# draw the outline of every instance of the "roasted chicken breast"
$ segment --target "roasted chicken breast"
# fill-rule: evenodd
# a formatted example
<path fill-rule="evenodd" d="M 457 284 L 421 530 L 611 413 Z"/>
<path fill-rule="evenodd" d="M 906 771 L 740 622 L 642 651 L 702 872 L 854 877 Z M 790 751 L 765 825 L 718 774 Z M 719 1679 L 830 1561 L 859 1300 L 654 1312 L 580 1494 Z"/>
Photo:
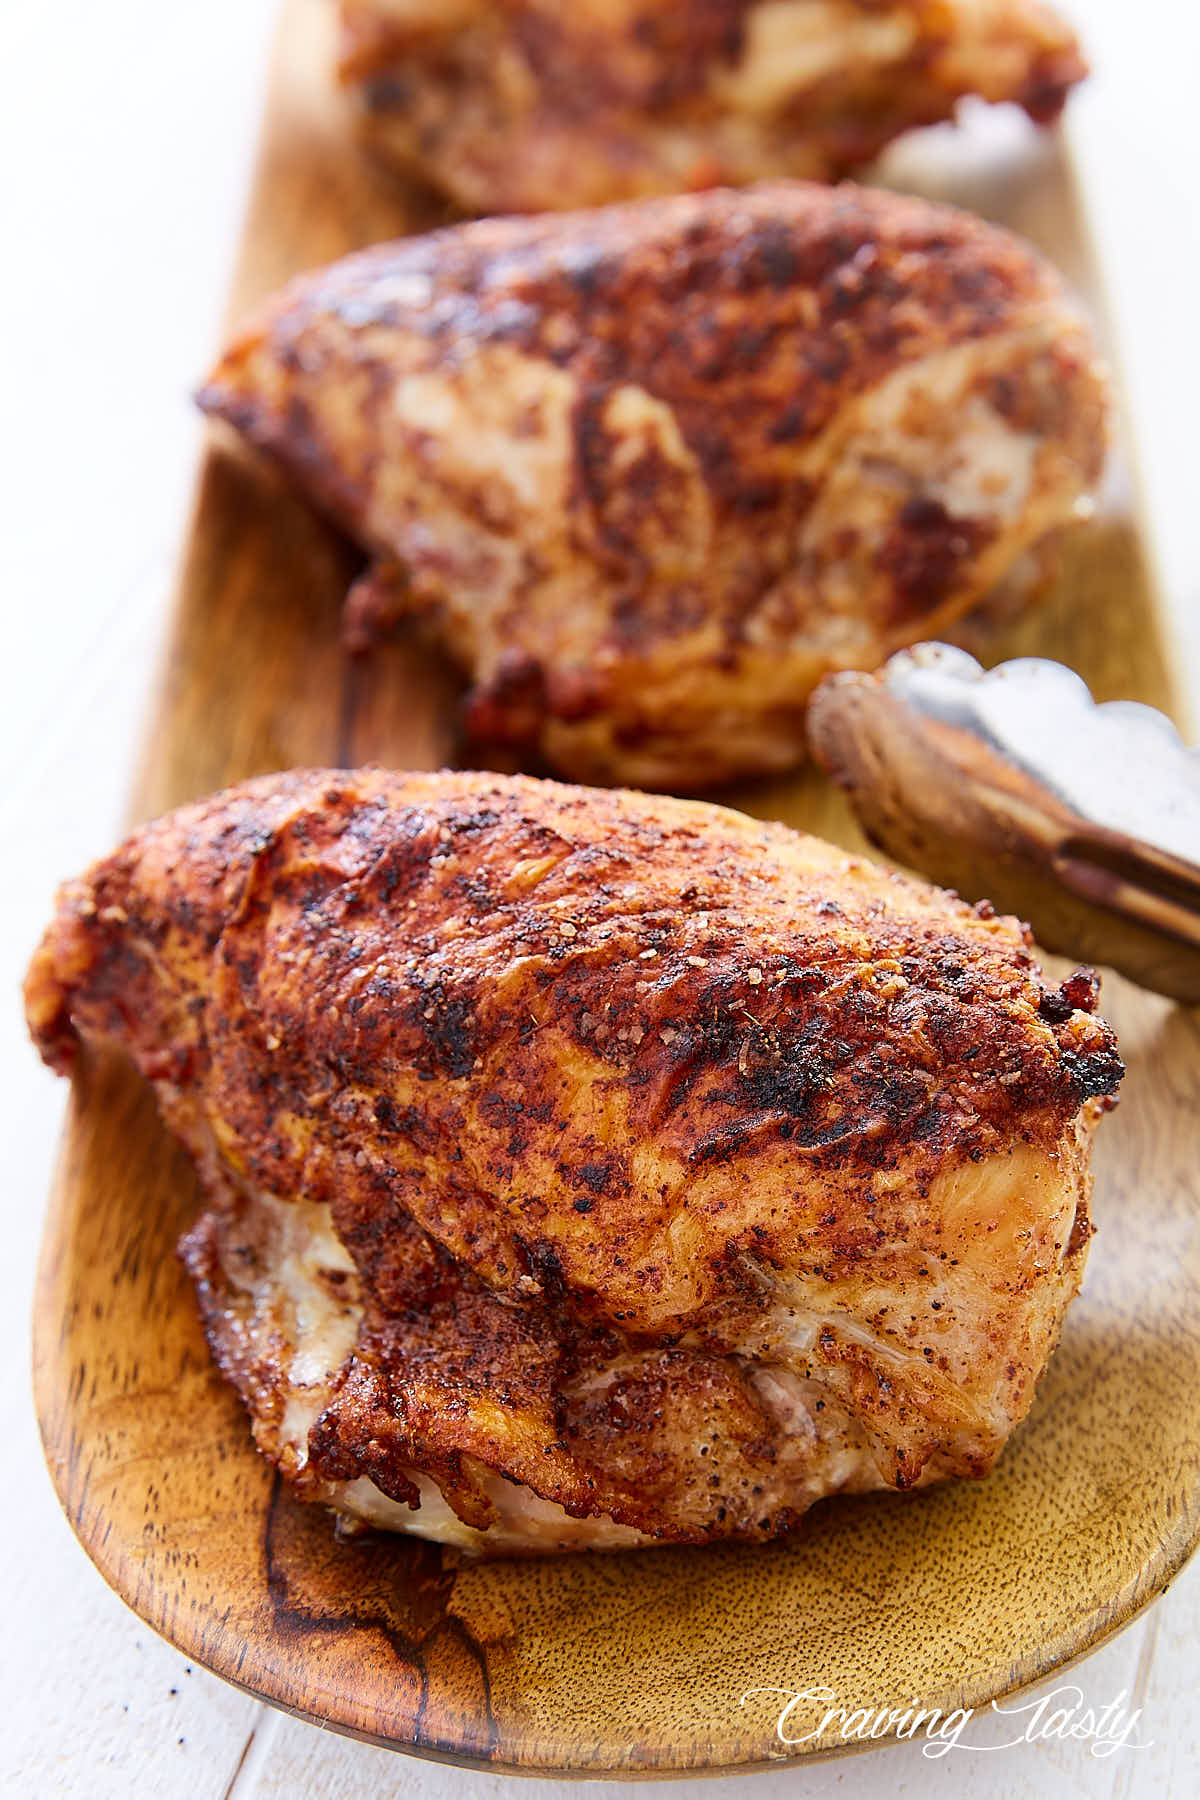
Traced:
<path fill-rule="evenodd" d="M 964 95 L 1020 103 L 1037 122 L 1051 122 L 1087 68 L 1071 28 L 1036 0 L 659 0 L 452 0 L 341 0 L 342 75 L 359 100 L 363 133 L 375 149 L 443 189 L 470 212 L 547 210 L 780 176 L 830 179 L 862 166 L 900 132 L 950 117 Z"/>
<path fill-rule="evenodd" d="M 802 759 L 806 698 L 830 669 L 873 667 L 900 646 L 940 631 L 1042 546 L 1092 489 L 1104 461 L 1107 398 L 1088 328 L 1053 271 L 1015 238 L 958 211 L 883 192 L 789 183 L 563 215 L 481 221 L 366 251 L 292 285 L 227 352 L 199 399 L 272 454 L 380 560 L 350 600 L 350 625 L 360 638 L 401 616 L 414 615 L 474 679 L 465 717 L 475 744 L 505 744 L 579 779 L 688 790 Z"/>
<path fill-rule="evenodd" d="M 1029 1406 L 1085 1263 L 1090 1132 L 1123 1072 L 1087 971 L 1048 988 L 1018 925 L 800 835 L 707 805 L 491 775 L 311 771 L 256 780 L 159 820 L 67 888 L 27 979 L 28 1020 L 44 1058 L 67 1072 L 82 1037 L 120 1044 L 157 1088 L 165 1118 L 193 1153 L 210 1207 L 183 1244 L 217 1360 L 247 1401 L 257 1441 L 303 1496 L 362 1519 L 485 1552 L 773 1536 L 820 1497 L 984 1474 Z"/>

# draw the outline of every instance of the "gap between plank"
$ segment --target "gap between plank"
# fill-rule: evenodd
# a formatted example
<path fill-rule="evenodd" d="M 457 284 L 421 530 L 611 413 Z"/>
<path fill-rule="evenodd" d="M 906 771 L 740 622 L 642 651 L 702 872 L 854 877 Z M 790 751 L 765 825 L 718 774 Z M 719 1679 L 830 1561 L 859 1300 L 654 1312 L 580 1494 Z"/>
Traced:
<path fill-rule="evenodd" d="M 259 1702 L 255 1718 L 222 1800 L 248 1800 L 257 1790 L 260 1775 L 273 1745 L 282 1715 L 264 1702 Z"/>

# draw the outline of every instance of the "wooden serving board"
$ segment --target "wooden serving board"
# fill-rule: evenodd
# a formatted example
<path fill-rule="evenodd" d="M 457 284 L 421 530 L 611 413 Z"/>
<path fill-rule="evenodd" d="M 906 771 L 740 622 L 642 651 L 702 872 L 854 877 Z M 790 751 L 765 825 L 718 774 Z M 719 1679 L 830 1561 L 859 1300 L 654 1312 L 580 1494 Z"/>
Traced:
<path fill-rule="evenodd" d="M 78 1073 L 48 1221 L 37 1303 L 34 1380 L 45 1449 L 64 1509 L 102 1574 L 142 1617 L 200 1663 L 256 1694 L 325 1725 L 424 1754 L 529 1771 L 621 1774 L 726 1769 L 841 1748 L 832 1730 L 789 1753 L 774 1736 L 779 1700 L 741 1698 L 750 1687 L 829 1687 L 844 1707 L 977 1706 L 1029 1683 L 1100 1642 L 1169 1581 L 1196 1543 L 1200 1494 L 1200 1251 L 1194 1123 L 1200 1103 L 1198 1019 L 1110 976 L 1104 996 L 1130 1068 L 1122 1104 L 1099 1134 L 1095 1207 L 1099 1228 L 1084 1290 L 1033 1410 L 990 1479 L 919 1494 L 825 1503 L 790 1540 L 765 1548 L 721 1547 L 459 1566 L 416 1539 L 337 1544 L 327 1514 L 290 1503 L 255 1452 L 239 1402 L 211 1365 L 174 1244 L 199 1204 L 192 1169 L 158 1123 L 150 1093 L 123 1064 L 92 1055 Z M 181 574 L 171 645 L 132 811 L 138 819 L 257 772 L 300 764 L 440 765 L 455 758 L 455 684 L 433 657 L 403 641 L 354 666 L 339 647 L 339 608 L 355 556 L 268 471 L 215 439 L 205 458 Z M 324 0 L 292 0 L 285 13 L 231 317 L 297 271 L 367 242 L 434 223 L 438 210 L 362 161 L 331 83 Z M 968 641 L 990 657 L 1040 651 L 1073 663 L 1100 696 L 1129 695 L 1178 712 L 1137 533 L 1119 500 L 1077 535 L 1049 604 L 1016 626 L 976 626 Z M 1061 148 L 1020 136 L 978 153 L 969 134 L 945 152 L 915 143 L 892 162 L 894 177 L 974 206 L 1035 238 L 1085 287 L 1095 284 Z M 824 783 L 809 775 L 737 793 L 734 803 L 853 843 L 853 827 Z M 796 1711 L 792 1736 L 814 1728 L 823 1706 Z"/>

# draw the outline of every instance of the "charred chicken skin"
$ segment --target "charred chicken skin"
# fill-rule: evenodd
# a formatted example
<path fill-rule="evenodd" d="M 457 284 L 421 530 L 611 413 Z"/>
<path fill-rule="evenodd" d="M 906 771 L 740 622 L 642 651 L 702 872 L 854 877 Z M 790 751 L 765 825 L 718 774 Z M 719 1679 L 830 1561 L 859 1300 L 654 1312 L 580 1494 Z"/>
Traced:
<path fill-rule="evenodd" d="M 782 176 L 833 179 L 865 164 L 900 132 L 949 118 L 964 95 L 1019 103 L 1040 124 L 1055 120 L 1070 89 L 1087 71 L 1070 27 L 1037 0 L 676 0 L 673 5 L 624 0 L 342 0 L 342 75 L 360 101 L 360 120 L 368 144 L 476 212 L 549 210 Z"/>
<path fill-rule="evenodd" d="M 690 790 L 803 760 L 805 701 L 829 670 L 873 667 L 902 645 L 937 633 L 994 587 L 1032 562 L 1097 481 L 1105 455 L 1106 395 L 1089 330 L 1053 271 L 1015 238 L 957 211 L 885 192 L 789 184 L 547 217 L 486 220 L 368 250 L 292 285 L 226 353 L 199 399 L 279 460 L 378 560 L 349 600 L 350 631 L 361 641 L 403 616 L 416 617 L 474 681 L 464 712 L 470 736 L 582 780 Z"/>
<path fill-rule="evenodd" d="M 352 1517 L 488 1553 L 773 1536 L 790 1528 L 818 1497 L 984 1475 L 1029 1407 L 1086 1259 L 1090 1133 L 1123 1071 L 1087 971 L 1048 988 L 1019 925 L 798 834 L 703 804 L 491 775 L 310 771 L 256 780 L 159 820 L 67 888 L 26 980 L 29 1024 L 45 1060 L 66 1073 L 83 1038 L 119 1044 L 156 1087 L 165 1119 L 192 1152 L 210 1207 L 183 1243 L 217 1361 L 244 1396 L 258 1443 L 302 1495 Z"/>

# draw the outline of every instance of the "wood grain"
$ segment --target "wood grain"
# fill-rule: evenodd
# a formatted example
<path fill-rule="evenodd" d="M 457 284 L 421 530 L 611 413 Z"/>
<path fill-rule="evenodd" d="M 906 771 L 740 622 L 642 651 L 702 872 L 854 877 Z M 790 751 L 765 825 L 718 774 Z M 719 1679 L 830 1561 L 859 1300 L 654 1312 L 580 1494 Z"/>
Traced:
<path fill-rule="evenodd" d="M 750 1686 L 831 1687 L 846 1708 L 977 1705 L 1032 1681 L 1098 1643 L 1160 1590 L 1194 1547 L 1200 1525 L 1200 1260 L 1192 1123 L 1200 1103 L 1198 1019 L 1112 977 L 1104 995 L 1130 1067 L 1124 1102 L 1099 1139 L 1095 1208 L 1099 1229 L 1086 1283 L 1033 1412 L 989 1480 L 920 1494 L 825 1503 L 791 1540 L 763 1549 L 728 1547 L 456 1567 L 415 1539 L 338 1545 L 325 1515 L 290 1503 L 253 1450 L 238 1402 L 212 1368 L 173 1244 L 199 1202 L 190 1167 L 158 1124 L 150 1095 L 121 1063 L 90 1055 L 77 1075 L 47 1227 L 36 1308 L 35 1388 L 46 1453 L 63 1506 L 98 1568 L 138 1613 L 200 1663 L 277 1704 L 335 1728 L 430 1755 L 526 1770 L 626 1774 L 747 1767 L 787 1754 L 773 1735 L 777 1703 L 739 1700 Z M 350 550 L 269 472 L 217 441 L 205 457 L 181 575 L 171 645 L 132 812 L 138 818 L 262 770 L 295 764 L 364 761 L 432 767 L 454 756 L 454 683 L 426 652 L 401 641 L 366 665 L 348 664 L 338 644 L 338 605 L 356 563 Z M 326 8 L 298 0 L 287 6 L 232 311 L 236 315 L 291 273 L 369 240 L 426 225 L 435 212 L 360 161 L 327 80 Z M 974 623 L 966 639 L 986 659 L 1036 651 L 1072 662 L 1102 698 L 1124 693 L 1177 711 L 1137 534 L 1117 496 L 1104 518 L 1074 534 L 1056 591 L 1036 616 Z M 892 166 L 900 179 L 968 201 L 1041 241 L 1078 281 L 1091 276 L 1068 173 L 1052 143 L 958 171 L 907 148 Z M 851 842 L 855 834 L 837 797 L 813 774 L 738 792 L 736 804 Z M 829 1732 L 793 1752 L 812 1756 L 839 1748 Z M 793 1722 L 798 1735 L 820 1719 L 818 1703 Z"/>

